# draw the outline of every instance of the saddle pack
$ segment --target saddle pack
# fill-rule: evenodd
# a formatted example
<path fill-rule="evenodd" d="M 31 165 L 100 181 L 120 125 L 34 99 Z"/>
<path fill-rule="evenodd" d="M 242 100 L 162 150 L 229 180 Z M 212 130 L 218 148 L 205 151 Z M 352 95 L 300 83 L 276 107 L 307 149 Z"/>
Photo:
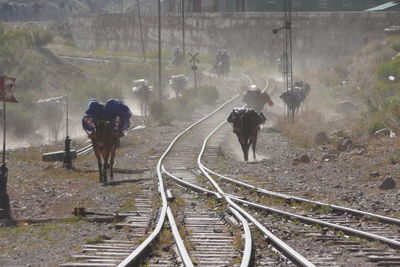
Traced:
<path fill-rule="evenodd" d="M 230 114 L 227 120 L 229 123 L 233 125 L 233 131 L 234 133 L 238 133 L 243 130 L 248 130 L 252 128 L 253 127 L 259 127 L 259 125 L 264 124 L 266 120 L 266 118 L 262 112 L 259 112 L 259 113 L 252 109 L 239 108 L 235 108 Z"/>
<path fill-rule="evenodd" d="M 121 101 L 117 99 L 112 99 L 108 100 L 105 104 L 95 99 L 90 99 L 86 113 L 82 120 L 82 125 L 84 129 L 89 132 L 93 132 L 95 130 L 97 122 L 104 120 L 108 121 L 111 128 L 119 132 L 123 132 L 127 130 L 130 126 L 130 122 L 131 112 L 128 106 Z"/>

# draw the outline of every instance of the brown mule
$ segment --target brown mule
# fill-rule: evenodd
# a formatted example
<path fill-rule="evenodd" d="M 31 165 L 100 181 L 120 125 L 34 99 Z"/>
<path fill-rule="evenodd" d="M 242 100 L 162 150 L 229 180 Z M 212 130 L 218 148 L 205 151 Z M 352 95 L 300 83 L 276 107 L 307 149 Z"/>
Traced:
<path fill-rule="evenodd" d="M 118 132 L 113 130 L 110 126 L 108 121 L 101 121 L 96 124 L 95 131 L 89 134 L 88 137 L 91 139 L 93 148 L 98 162 L 99 174 L 99 181 L 106 185 L 108 181 L 107 180 L 107 169 L 110 168 L 110 176 L 113 180 L 113 167 L 115 155 L 120 143 L 119 137 L 120 138 L 122 134 Z M 103 163 L 101 162 L 103 158 Z"/>

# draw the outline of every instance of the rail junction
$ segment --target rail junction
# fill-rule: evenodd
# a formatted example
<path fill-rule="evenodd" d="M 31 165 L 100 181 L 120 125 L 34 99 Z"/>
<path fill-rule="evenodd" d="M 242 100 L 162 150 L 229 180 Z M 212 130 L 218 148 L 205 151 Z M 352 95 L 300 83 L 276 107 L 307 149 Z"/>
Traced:
<path fill-rule="evenodd" d="M 93 245 L 83 245 L 79 254 L 73 255 L 75 261 L 62 264 L 61 266 L 248 266 L 342 266 L 340 260 L 343 255 L 353 257 L 366 266 L 395 266 L 400 264 L 400 220 L 393 218 L 327 203 L 315 201 L 299 196 L 299 192 L 277 192 L 265 189 L 265 182 L 240 180 L 216 172 L 207 167 L 207 162 L 213 162 L 218 156 L 222 140 L 231 130 L 226 124 L 226 115 L 235 107 L 242 105 L 238 94 L 217 109 L 184 130 L 173 140 L 158 161 L 155 179 L 142 185 L 142 191 L 136 198 L 136 210 L 126 214 L 120 214 L 125 217 L 115 227 L 125 227 L 135 234 L 137 240 L 106 240 L 102 243 Z M 174 253 L 157 250 L 157 244 L 166 232 L 172 234 L 174 241 Z M 319 250 L 308 249 L 307 242 L 320 243 Z M 90 145 L 77 151 L 78 156 L 90 152 Z M 152 199 L 160 198 L 156 206 Z M 318 210 L 328 211 L 321 214 Z M 315 207 L 309 210 L 304 207 Z"/>

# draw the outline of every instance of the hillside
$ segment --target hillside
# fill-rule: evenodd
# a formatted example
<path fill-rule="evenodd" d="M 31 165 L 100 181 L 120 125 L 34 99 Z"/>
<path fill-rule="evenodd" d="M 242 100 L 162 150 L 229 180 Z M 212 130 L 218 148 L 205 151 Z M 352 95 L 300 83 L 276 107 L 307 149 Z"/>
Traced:
<path fill-rule="evenodd" d="M 126 13 L 136 10 L 137 2 L 135 1 L 124 1 L 88 0 L 73 0 L 69 1 L 61 0 L 51 0 L 47 1 L 41 0 L 12 0 L 8 1 L 4 0 L 0 0 L 0 21 L 60 21 L 67 20 L 70 15 L 86 13 L 119 13 L 121 12 Z M 141 9 L 145 12 L 153 11 L 157 6 L 155 2 L 141 1 Z"/>

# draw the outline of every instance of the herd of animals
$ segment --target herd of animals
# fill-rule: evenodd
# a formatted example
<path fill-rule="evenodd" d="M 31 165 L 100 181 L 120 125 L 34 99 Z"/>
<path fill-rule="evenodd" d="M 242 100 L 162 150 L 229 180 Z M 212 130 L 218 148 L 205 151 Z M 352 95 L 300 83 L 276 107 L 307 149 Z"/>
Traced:
<path fill-rule="evenodd" d="M 108 184 L 107 171 L 110 170 L 110 178 L 113 179 L 113 166 L 116 153 L 120 143 L 120 139 L 128 129 L 130 125 L 131 112 L 128 106 L 119 100 L 115 99 L 111 99 L 104 103 L 94 99 L 90 99 L 86 114 L 82 120 L 82 126 L 90 139 L 98 162 L 99 177 L 99 181 Z M 266 119 L 262 111 L 267 103 L 270 107 L 274 104 L 266 90 L 261 91 L 257 86 L 252 85 L 243 96 L 243 101 L 246 105 L 242 108 L 235 108 L 228 116 L 227 121 L 231 124 L 241 146 L 243 152 L 244 160 L 248 161 L 249 148 L 252 147 L 253 153 L 253 159 L 256 160 L 256 146 L 258 134 L 260 130 L 260 125 L 264 124 Z M 304 82 L 295 84 L 303 87 L 294 88 L 291 92 L 286 92 L 280 96 L 289 107 L 289 102 L 297 110 L 304 99 L 310 90 L 310 86 Z M 135 96 L 141 99 L 141 111 L 143 116 L 147 116 L 147 103 L 152 91 L 152 87 L 147 80 L 134 80 L 135 85 L 132 90 Z M 188 80 L 183 74 L 171 76 L 170 85 L 175 90 L 176 97 L 180 97 Z M 299 104 L 295 101 L 301 101 Z"/>
<path fill-rule="evenodd" d="M 108 100 L 106 104 L 91 98 L 86 113 L 82 120 L 83 127 L 91 141 L 98 162 L 99 176 L 99 180 L 105 184 L 108 182 L 107 175 L 108 169 L 110 172 L 110 178 L 113 179 L 113 166 L 116 153 L 120 143 L 120 139 L 129 128 L 131 113 L 129 107 L 119 100 L 115 99 Z M 256 150 L 257 138 L 260 130 L 260 126 L 265 123 L 266 119 L 262 112 L 266 104 L 273 106 L 274 104 L 266 89 L 262 90 L 253 84 L 243 95 L 244 108 L 236 108 L 228 115 L 227 122 L 232 125 L 233 132 L 237 137 L 242 149 L 244 159 L 247 163 L 249 159 L 248 153 L 251 146 L 253 152 L 253 160 L 256 160 Z M 280 97 L 285 104 L 289 117 L 293 116 L 298 111 L 305 100 L 311 89 L 309 84 L 302 81 L 294 82 L 293 88 L 281 94 Z M 135 80 L 132 92 L 135 97 L 140 100 L 141 112 L 141 116 L 148 117 L 148 104 L 152 96 L 153 88 L 147 80 L 142 79 L 140 80 Z M 36 102 L 47 109 L 51 106 L 53 121 L 62 122 L 63 110 L 64 97 L 41 100 Z M 188 82 L 188 78 L 182 74 L 171 76 L 169 83 L 175 94 L 175 97 L 181 97 Z M 345 109 L 357 110 L 356 106 L 348 102 L 343 102 L 338 104 L 339 110 Z M 60 125 L 59 123 L 55 123 L 56 127 L 51 130 L 56 138 L 58 134 Z"/>

